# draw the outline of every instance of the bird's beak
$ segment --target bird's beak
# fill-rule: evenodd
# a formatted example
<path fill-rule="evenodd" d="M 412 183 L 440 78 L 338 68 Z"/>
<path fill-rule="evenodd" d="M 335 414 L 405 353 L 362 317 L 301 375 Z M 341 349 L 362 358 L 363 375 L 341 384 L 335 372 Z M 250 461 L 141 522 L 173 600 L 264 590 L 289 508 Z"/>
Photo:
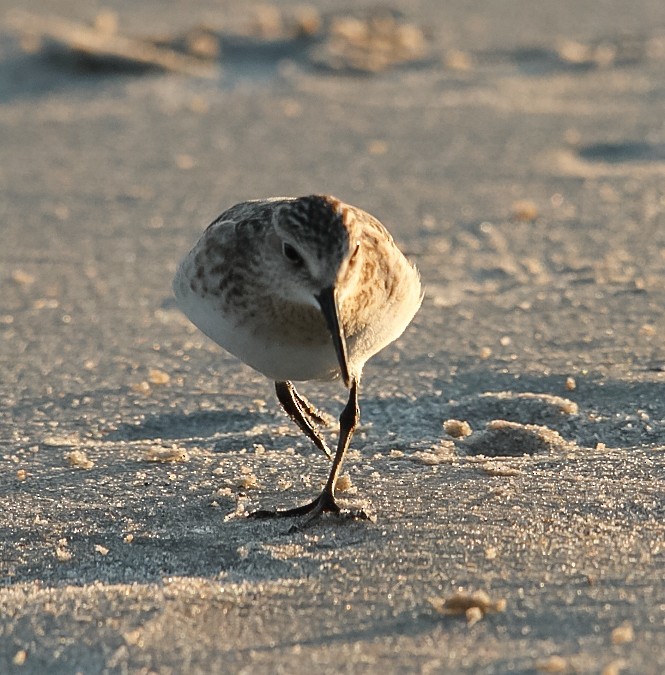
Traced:
<path fill-rule="evenodd" d="M 339 320 L 335 290 L 334 286 L 330 286 L 315 296 L 330 332 L 345 386 L 350 388 L 350 377 L 348 369 L 346 343 L 344 334 Z"/>

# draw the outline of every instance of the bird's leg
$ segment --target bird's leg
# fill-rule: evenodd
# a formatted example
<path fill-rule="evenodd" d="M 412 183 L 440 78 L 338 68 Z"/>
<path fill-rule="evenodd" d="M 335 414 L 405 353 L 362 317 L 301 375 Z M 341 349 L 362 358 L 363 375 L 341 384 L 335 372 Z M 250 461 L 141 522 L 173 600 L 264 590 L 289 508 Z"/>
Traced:
<path fill-rule="evenodd" d="M 279 381 L 275 383 L 275 389 L 277 397 L 285 411 L 289 416 L 297 425 L 330 460 L 332 456 L 324 440 L 315 425 L 317 423 L 325 422 L 316 409 L 305 398 L 300 396 L 293 385 L 290 381 Z"/>
<path fill-rule="evenodd" d="M 358 398 L 358 381 L 354 378 L 351 383 L 349 398 L 340 416 L 340 429 L 337 449 L 328 479 L 321 493 L 308 507 L 304 512 L 305 518 L 300 527 L 306 526 L 322 513 L 328 511 L 337 513 L 341 510 L 334 497 L 335 488 L 342 468 L 344 458 L 360 418 Z"/>
<path fill-rule="evenodd" d="M 337 513 L 341 510 L 334 497 L 335 487 L 342 468 L 344 457 L 350 444 L 351 439 L 359 421 L 358 386 L 357 379 L 352 379 L 350 393 L 348 401 L 340 416 L 340 431 L 337 449 L 334 457 L 330 474 L 323 491 L 314 501 L 302 506 L 284 510 L 261 510 L 253 512 L 250 516 L 258 518 L 306 516 L 300 527 L 306 526 L 322 513 L 328 511 Z M 365 515 L 361 513 L 357 515 Z"/>

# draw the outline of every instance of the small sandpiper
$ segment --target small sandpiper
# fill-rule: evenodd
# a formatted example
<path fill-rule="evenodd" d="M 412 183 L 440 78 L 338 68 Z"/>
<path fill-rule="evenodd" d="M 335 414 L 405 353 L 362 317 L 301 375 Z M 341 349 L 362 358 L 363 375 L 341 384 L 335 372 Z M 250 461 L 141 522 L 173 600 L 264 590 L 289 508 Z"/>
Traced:
<path fill-rule="evenodd" d="M 202 237 L 181 262 L 172 285 L 179 307 L 203 333 L 239 359 L 275 382 L 276 394 L 285 411 L 314 444 L 332 460 L 330 475 L 320 495 L 313 501 L 297 508 L 254 511 L 253 517 L 305 516 L 304 525 L 324 512 L 341 512 L 334 495 L 346 451 L 359 421 L 358 390 L 365 362 L 401 335 L 415 315 L 423 299 L 418 270 L 405 258 L 384 226 L 370 214 L 330 196 L 312 195 L 298 198 L 274 198 L 242 202 L 223 212 L 205 231 Z M 331 380 L 340 377 L 350 394 L 341 415 L 338 443 L 333 457 L 318 427 L 327 423 L 324 415 L 296 390 L 292 381 Z"/>

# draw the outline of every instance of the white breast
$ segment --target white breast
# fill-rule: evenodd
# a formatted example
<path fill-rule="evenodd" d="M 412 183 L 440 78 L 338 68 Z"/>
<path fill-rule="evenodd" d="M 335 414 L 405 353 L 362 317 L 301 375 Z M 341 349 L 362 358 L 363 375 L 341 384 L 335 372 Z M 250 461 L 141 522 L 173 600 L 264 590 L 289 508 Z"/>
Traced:
<path fill-rule="evenodd" d="M 266 331 L 264 325 L 259 328 L 249 322 L 240 322 L 238 318 L 218 310 L 208 299 L 190 289 L 190 279 L 181 266 L 174 280 L 173 289 L 180 309 L 201 331 L 216 343 L 254 369 L 271 379 L 277 381 L 331 380 L 339 376 L 339 367 L 332 343 L 321 345 L 302 345 L 282 341 L 274 332 Z"/>

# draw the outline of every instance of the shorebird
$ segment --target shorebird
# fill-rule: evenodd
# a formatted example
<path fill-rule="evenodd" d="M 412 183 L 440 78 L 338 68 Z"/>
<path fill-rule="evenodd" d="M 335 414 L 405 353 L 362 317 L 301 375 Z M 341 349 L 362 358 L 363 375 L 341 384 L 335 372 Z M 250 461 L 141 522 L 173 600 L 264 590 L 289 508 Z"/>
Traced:
<path fill-rule="evenodd" d="M 323 492 L 311 502 L 294 508 L 256 511 L 249 515 L 256 517 L 306 516 L 303 525 L 324 512 L 341 512 L 334 493 L 347 449 L 359 421 L 359 384 L 365 362 L 401 335 L 419 309 L 423 297 L 418 272 L 397 247 L 391 235 L 375 217 L 332 196 L 313 195 L 296 198 L 273 198 L 242 202 L 225 211 L 211 223 L 178 268 L 172 287 L 180 308 L 197 327 L 220 346 L 275 382 L 276 395 L 284 410 L 311 441 L 333 461 Z M 325 416 L 294 388 L 293 381 L 332 380 L 340 377 L 350 396 L 339 418 L 339 438 L 333 457 L 318 427 L 326 423 Z"/>

